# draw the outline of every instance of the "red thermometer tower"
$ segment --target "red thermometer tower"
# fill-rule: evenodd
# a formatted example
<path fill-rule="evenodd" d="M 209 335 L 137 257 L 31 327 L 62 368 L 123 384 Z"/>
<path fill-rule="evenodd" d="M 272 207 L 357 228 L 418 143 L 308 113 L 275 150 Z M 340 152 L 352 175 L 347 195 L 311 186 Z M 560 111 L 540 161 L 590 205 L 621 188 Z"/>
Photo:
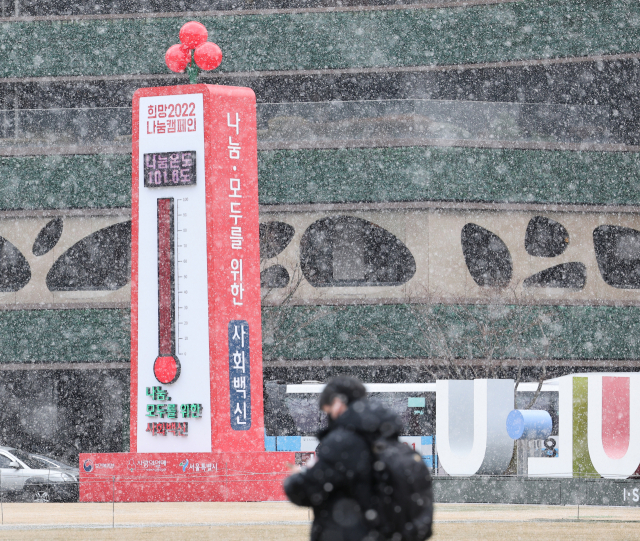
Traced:
<path fill-rule="evenodd" d="M 81 455 L 81 477 L 90 483 L 80 486 L 83 501 L 110 501 L 115 484 L 115 494 L 120 501 L 177 501 L 283 499 L 282 480 L 287 471 L 286 464 L 296 461 L 292 453 L 265 453 L 264 440 L 259 254 L 256 101 L 252 89 L 216 85 L 194 84 L 178 86 L 139 89 L 133 97 L 132 168 L 132 253 L 130 453 Z M 193 21 L 180 30 L 181 43 L 167 50 L 166 63 L 173 71 L 186 71 L 193 83 L 200 69 L 213 69 L 221 62 L 220 48 L 208 41 L 205 27 Z M 211 482 L 217 475 L 224 476 L 224 482 Z"/>

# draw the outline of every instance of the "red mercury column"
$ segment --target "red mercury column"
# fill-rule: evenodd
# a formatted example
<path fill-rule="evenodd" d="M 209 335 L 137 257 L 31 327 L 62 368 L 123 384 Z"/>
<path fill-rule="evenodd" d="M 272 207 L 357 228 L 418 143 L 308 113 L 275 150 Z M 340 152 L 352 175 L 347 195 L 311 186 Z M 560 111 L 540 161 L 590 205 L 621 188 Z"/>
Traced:
<path fill-rule="evenodd" d="M 160 383 L 167 384 L 174 383 L 180 377 L 181 366 L 175 352 L 175 318 L 174 253 L 174 198 L 159 198 L 157 202 L 158 271 L 158 331 L 159 353 L 153 368 L 155 377 Z"/>

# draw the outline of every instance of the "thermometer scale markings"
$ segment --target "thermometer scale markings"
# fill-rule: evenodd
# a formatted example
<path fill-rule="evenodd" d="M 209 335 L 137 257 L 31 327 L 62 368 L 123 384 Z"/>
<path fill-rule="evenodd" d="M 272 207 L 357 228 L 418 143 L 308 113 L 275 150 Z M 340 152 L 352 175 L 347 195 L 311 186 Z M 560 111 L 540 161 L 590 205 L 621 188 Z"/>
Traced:
<path fill-rule="evenodd" d="M 182 294 L 186 295 L 187 291 L 181 290 L 180 285 L 181 278 L 187 278 L 186 275 L 181 274 L 181 263 L 187 263 L 180 258 L 180 248 L 187 248 L 187 244 L 180 244 L 180 233 L 184 231 L 181 228 L 181 217 L 187 216 L 184 210 L 184 203 L 189 201 L 187 197 L 176 200 L 177 218 L 176 234 L 177 238 L 176 247 L 176 258 L 177 294 L 178 298 L 176 303 L 177 309 L 177 319 L 178 323 L 176 327 L 177 339 L 176 347 L 179 355 L 183 356 L 187 354 L 183 349 L 185 341 L 189 340 L 186 335 L 182 337 L 180 335 L 181 328 L 179 327 L 184 323 L 181 319 L 180 309 L 186 310 L 187 306 L 182 306 L 180 297 Z M 180 203 L 182 203 L 182 213 L 180 212 L 181 207 Z M 180 340 L 184 340 L 181 344 Z M 185 228 L 184 232 L 187 232 Z"/>

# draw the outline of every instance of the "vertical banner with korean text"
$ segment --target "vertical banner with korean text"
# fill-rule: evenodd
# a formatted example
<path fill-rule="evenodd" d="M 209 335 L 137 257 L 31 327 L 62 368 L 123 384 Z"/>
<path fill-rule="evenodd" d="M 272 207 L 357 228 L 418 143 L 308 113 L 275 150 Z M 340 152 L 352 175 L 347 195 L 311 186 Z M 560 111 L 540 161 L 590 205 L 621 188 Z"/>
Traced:
<path fill-rule="evenodd" d="M 229 382 L 231 427 L 235 430 L 249 430 L 251 426 L 251 401 L 249 327 L 247 321 L 235 320 L 229 322 Z"/>
<path fill-rule="evenodd" d="M 239 452 L 264 451 L 264 434 L 262 396 L 262 349 L 261 339 L 259 226 L 258 215 L 257 135 L 255 95 L 250 89 L 216 86 L 210 86 L 216 97 L 211 109 L 210 125 L 212 132 L 212 175 L 215 181 L 209 194 L 208 204 L 220 210 L 208 214 L 208 227 L 215 239 L 215 264 L 209 271 L 210 303 L 215 305 L 212 326 L 215 330 L 215 360 L 212 366 L 214 410 L 215 421 L 212 431 L 214 449 Z"/>

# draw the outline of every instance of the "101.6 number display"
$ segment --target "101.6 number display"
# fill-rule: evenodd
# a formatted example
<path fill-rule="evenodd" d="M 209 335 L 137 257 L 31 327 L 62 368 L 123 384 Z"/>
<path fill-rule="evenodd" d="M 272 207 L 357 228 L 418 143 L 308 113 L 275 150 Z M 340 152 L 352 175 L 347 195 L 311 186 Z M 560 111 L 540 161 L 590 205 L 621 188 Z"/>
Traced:
<path fill-rule="evenodd" d="M 196 151 L 177 151 L 179 152 L 149 153 L 144 154 L 144 186 L 149 187 L 186 186 L 196 184 Z"/>

